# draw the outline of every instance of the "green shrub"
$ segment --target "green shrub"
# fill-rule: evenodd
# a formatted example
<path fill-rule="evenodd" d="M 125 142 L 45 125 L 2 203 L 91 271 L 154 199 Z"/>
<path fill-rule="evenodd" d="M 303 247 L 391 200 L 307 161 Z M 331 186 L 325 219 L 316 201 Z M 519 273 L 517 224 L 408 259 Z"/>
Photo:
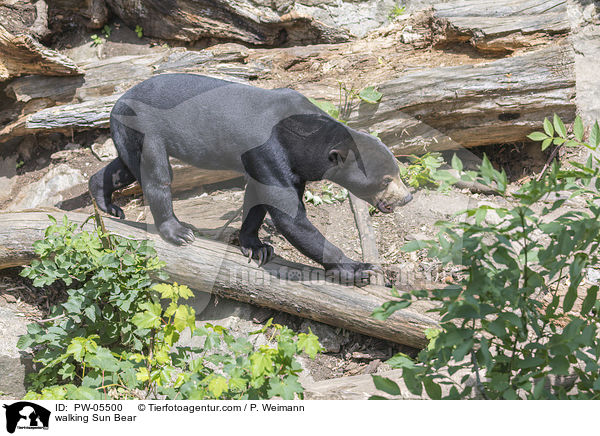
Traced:
<path fill-rule="evenodd" d="M 416 361 L 400 353 L 388 362 L 395 368 L 401 368 L 406 387 L 414 394 L 421 395 L 423 388 L 431 398 L 465 398 L 474 394 L 491 399 L 567 399 L 600 399 L 600 304 L 597 285 L 584 284 L 585 269 L 599 265 L 598 248 L 600 244 L 600 183 L 597 157 L 591 155 L 585 164 L 571 162 L 568 168 L 554 162 L 540 180 L 531 180 L 514 193 L 506 192 L 506 175 L 494 169 L 486 157 L 477 176 L 478 181 L 487 185 L 495 182 L 499 191 L 514 206 L 506 207 L 481 206 L 463 211 L 464 222 L 440 222 L 437 240 L 411 242 L 403 248 L 407 252 L 425 248 L 429 257 L 462 267 L 462 278 L 458 284 L 430 291 L 419 290 L 401 295 L 376 310 L 374 316 L 383 320 L 397 310 L 408 307 L 414 299 L 427 299 L 440 303 L 433 311 L 441 316 L 440 331 L 429 331 L 430 346 L 420 352 Z M 531 139 L 543 141 L 545 148 L 551 144 L 587 148 L 596 152 L 600 143 L 600 129 L 597 122 L 593 127 L 587 142 L 583 142 L 584 129 L 581 120 L 577 117 L 570 135 L 560 117 L 554 116 L 554 122 L 544 121 L 545 132 L 532 133 Z M 584 210 L 568 211 L 551 220 L 546 217 L 563 205 L 567 198 L 550 197 L 559 192 L 568 193 L 568 197 L 582 199 Z M 375 380 L 377 387 L 393 395 L 397 393 L 397 385 L 391 380 Z M 575 376 L 574 387 L 552 382 L 553 378 L 569 375 Z M 467 373 L 458 383 L 448 377 L 461 369 Z M 581 306 L 574 310 L 578 292 L 584 296 Z M 542 214 L 536 214 L 531 206 L 542 202 Z M 468 378 L 476 382 L 466 385 Z"/>
<path fill-rule="evenodd" d="M 236 338 L 223 327 L 207 324 L 196 328 L 194 308 L 179 302 L 194 296 L 186 286 L 153 282 L 168 278 L 161 270 L 163 265 L 149 241 L 138 241 L 102 232 L 99 227 L 94 232 L 82 231 L 65 217 L 61 225 L 51 216 L 52 225 L 46 229 L 44 239 L 35 242 L 34 249 L 39 259 L 22 270 L 22 276 L 32 279 L 35 286 L 42 287 L 60 280 L 68 287 L 68 300 L 52 309 L 52 320 L 41 324 L 29 324 L 28 333 L 20 338 L 18 345 L 21 349 L 32 348 L 40 371 L 29 375 L 30 389 L 25 399 L 120 399 L 143 398 L 192 399 L 264 399 L 278 396 L 285 399 L 302 398 L 303 388 L 297 381 L 301 368 L 295 357 L 304 352 L 312 358 L 322 349 L 313 333 L 296 335 L 288 328 L 270 323 L 253 334 L 270 332 L 273 345 L 256 348 L 245 338 Z M 200 338 L 201 346 L 175 347 L 184 331 Z"/>

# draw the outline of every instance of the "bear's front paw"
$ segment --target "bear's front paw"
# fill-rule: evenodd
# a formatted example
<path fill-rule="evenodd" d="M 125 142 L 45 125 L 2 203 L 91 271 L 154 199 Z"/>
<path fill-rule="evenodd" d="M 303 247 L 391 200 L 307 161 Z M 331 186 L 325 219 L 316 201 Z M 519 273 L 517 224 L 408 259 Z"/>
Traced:
<path fill-rule="evenodd" d="M 160 234 L 166 241 L 178 246 L 193 242 L 195 238 L 193 230 L 183 225 L 176 220 L 170 220 L 161 224 L 158 228 Z"/>
<path fill-rule="evenodd" d="M 241 251 L 244 256 L 248 257 L 248 263 L 250 263 L 251 259 L 257 259 L 259 267 L 269 262 L 272 258 L 274 254 L 274 250 L 272 246 L 268 244 L 263 243 L 259 240 L 244 244 L 241 247 Z"/>
<path fill-rule="evenodd" d="M 381 268 L 370 263 L 354 262 L 350 262 L 346 263 L 342 263 L 326 269 L 326 277 L 328 281 L 341 284 L 347 286 L 357 286 L 359 287 L 368 285 L 370 282 L 370 276 L 376 274 L 377 272 L 381 272 Z"/>

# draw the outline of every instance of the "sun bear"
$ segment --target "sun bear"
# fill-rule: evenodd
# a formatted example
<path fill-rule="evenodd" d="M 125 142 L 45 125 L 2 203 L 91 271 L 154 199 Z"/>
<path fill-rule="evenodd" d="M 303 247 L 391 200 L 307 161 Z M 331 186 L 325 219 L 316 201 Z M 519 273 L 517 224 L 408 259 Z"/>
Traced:
<path fill-rule="evenodd" d="M 410 201 L 412 196 L 401 180 L 396 159 L 386 146 L 376 137 L 353 129 L 326 114 L 298 92 L 285 88 L 270 90 L 194 74 L 166 74 L 153 77 L 131 88 L 116 103 L 110 115 L 111 134 L 119 157 L 90 178 L 89 188 L 100 210 L 124 219 L 124 212 L 112 202 L 112 192 L 139 180 L 160 235 L 169 242 L 178 245 L 193 242 L 194 232 L 178 220 L 173 211 L 170 184 L 173 176 L 168 157 L 173 157 L 199 168 L 237 171 L 245 175 L 247 183 L 243 207 L 243 219 L 239 237 L 242 252 L 262 264 L 267 262 L 273 257 L 273 248 L 259 239 L 258 232 L 267 212 L 280 233 L 302 253 L 317 262 L 345 283 L 364 284 L 374 265 L 352 260 L 323 236 L 307 218 L 303 198 L 306 182 L 326 179 L 338 184 L 386 214 Z"/>

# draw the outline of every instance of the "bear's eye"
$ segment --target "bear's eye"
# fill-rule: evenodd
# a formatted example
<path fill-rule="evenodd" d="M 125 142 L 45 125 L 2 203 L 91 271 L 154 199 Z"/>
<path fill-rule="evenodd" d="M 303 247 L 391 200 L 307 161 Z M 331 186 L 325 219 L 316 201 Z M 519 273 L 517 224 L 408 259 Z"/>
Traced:
<path fill-rule="evenodd" d="M 387 187 L 393 180 L 393 177 L 389 176 L 385 176 L 383 179 L 382 185 L 383 187 Z"/>

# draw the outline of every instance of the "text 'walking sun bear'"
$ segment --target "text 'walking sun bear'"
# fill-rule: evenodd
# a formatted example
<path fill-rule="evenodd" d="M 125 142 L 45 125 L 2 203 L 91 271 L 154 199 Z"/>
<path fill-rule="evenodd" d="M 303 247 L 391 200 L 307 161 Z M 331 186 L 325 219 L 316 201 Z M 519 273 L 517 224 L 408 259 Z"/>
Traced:
<path fill-rule="evenodd" d="M 112 192 L 139 180 L 160 235 L 170 243 L 180 245 L 194 241 L 194 233 L 174 216 L 170 186 L 173 174 L 168 158 L 173 157 L 197 167 L 212 170 L 234 170 L 245 175 L 247 183 L 243 207 L 243 220 L 239 237 L 243 253 L 257 259 L 261 265 L 273 257 L 273 247 L 260 241 L 258 232 L 267 212 L 280 233 L 302 253 L 322 265 L 329 275 L 346 284 L 366 284 L 373 265 L 352 260 L 327 240 L 307 218 L 303 198 L 306 182 L 326 179 L 338 184 L 387 214 L 410 201 L 412 196 L 401 180 L 396 159 L 384 144 L 372 135 L 354 130 L 324 113 L 298 92 L 287 88 L 269 90 L 194 74 L 166 74 L 153 77 L 131 88 L 116 103 L 110 115 L 111 134 L 119 157 L 90 178 L 89 188 L 100 209 L 114 216 L 125 218 L 122 209 L 112 203 Z"/>

